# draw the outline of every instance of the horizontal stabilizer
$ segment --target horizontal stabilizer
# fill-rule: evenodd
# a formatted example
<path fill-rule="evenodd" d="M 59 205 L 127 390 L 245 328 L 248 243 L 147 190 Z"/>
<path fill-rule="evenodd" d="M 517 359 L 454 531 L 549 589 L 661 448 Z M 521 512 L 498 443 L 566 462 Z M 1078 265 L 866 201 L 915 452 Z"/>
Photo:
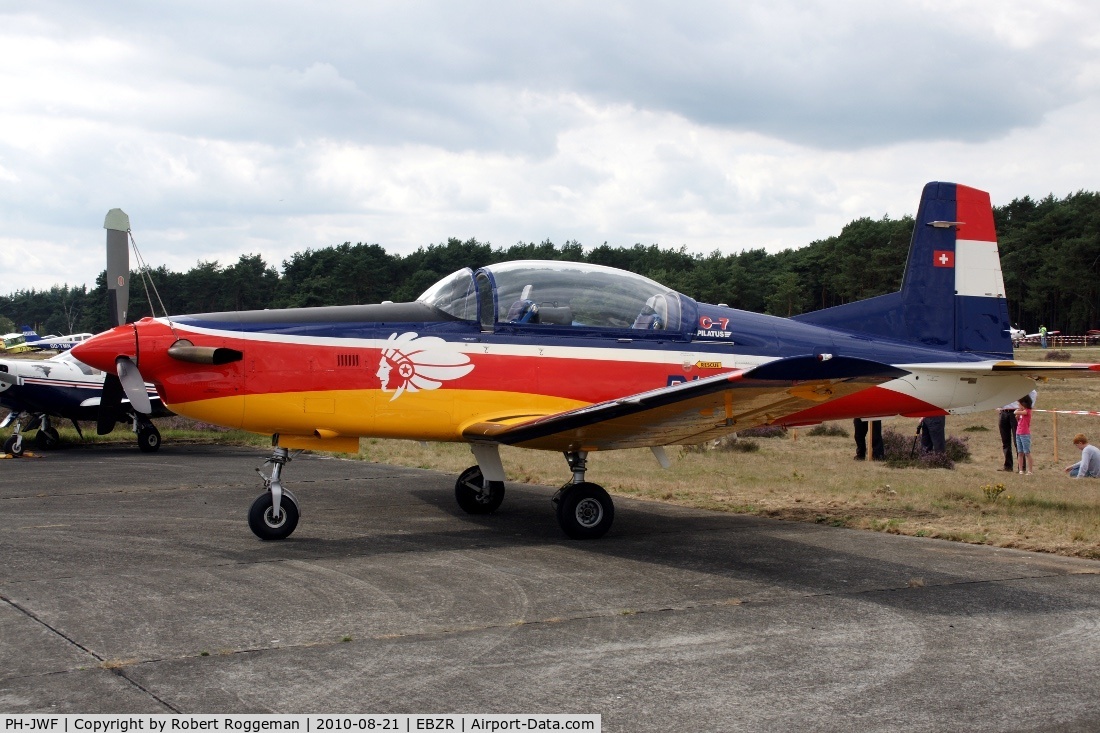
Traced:
<path fill-rule="evenodd" d="M 1100 363 L 1024 362 L 1016 361 L 995 362 L 990 369 L 995 373 L 1006 372 L 1038 379 L 1054 377 L 1100 377 Z M 957 368 L 962 369 L 970 366 L 960 362 Z"/>

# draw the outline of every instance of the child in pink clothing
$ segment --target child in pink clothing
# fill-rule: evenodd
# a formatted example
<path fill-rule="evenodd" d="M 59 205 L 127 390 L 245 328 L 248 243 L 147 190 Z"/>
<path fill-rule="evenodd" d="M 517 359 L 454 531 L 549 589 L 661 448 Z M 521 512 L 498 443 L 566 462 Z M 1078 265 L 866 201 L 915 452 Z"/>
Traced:
<path fill-rule="evenodd" d="M 1030 425 L 1032 414 L 1032 400 L 1029 394 L 1019 399 L 1019 407 L 1014 411 L 1017 419 L 1016 438 L 1017 451 L 1019 456 L 1019 473 L 1032 475 L 1033 462 L 1030 457 L 1031 447 L 1031 436 Z"/>

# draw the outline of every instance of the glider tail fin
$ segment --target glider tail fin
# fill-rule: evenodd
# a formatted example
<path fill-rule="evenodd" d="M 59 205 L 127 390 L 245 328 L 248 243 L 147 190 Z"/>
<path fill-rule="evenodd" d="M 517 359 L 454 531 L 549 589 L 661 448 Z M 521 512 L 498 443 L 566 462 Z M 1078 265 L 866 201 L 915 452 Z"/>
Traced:
<path fill-rule="evenodd" d="M 953 183 L 930 183 L 925 186 L 916 219 L 901 291 L 796 316 L 795 320 L 859 333 L 920 343 L 932 348 L 958 352 L 975 352 L 1011 358 L 1012 348 L 1009 319 L 990 198 L 986 192 Z"/>

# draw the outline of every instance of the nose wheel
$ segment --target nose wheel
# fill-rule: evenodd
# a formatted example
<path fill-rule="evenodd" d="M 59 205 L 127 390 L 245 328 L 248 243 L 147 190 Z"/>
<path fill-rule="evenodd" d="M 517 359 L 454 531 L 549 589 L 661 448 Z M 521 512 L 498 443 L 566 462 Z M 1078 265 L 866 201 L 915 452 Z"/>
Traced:
<path fill-rule="evenodd" d="M 16 457 L 22 456 L 24 451 L 23 444 L 23 437 L 21 433 L 17 433 L 8 437 L 3 444 L 3 452 Z"/>
<path fill-rule="evenodd" d="M 12 434 L 3 442 L 3 452 L 14 457 L 19 457 L 23 455 L 25 450 L 25 443 L 24 428 L 29 429 L 37 423 L 39 427 L 39 434 L 36 434 L 36 440 L 41 433 L 41 426 L 49 424 L 45 415 L 31 415 L 27 413 L 17 413 L 13 411 L 4 419 L 3 428 L 10 424 L 14 425 Z"/>
<path fill-rule="evenodd" d="M 288 449 L 275 446 L 272 457 L 266 461 L 273 466 L 270 476 L 264 475 L 260 467 L 256 469 L 263 479 L 265 491 L 253 503 L 249 510 L 248 519 L 249 527 L 256 536 L 265 541 L 281 540 L 290 536 L 296 528 L 300 517 L 299 502 L 293 494 L 282 486 L 281 477 L 283 466 L 291 460 Z"/>
<path fill-rule="evenodd" d="M 268 493 L 261 494 L 253 503 L 250 508 L 248 517 L 249 527 L 256 536 L 265 541 L 281 540 L 287 538 L 296 529 L 300 516 L 299 506 L 296 497 L 284 488 L 277 514 L 273 505 L 272 495 Z"/>
<path fill-rule="evenodd" d="M 139 449 L 143 452 L 154 452 L 158 450 L 161 445 L 161 436 L 158 430 L 152 422 L 146 421 L 138 423 L 136 430 Z"/>

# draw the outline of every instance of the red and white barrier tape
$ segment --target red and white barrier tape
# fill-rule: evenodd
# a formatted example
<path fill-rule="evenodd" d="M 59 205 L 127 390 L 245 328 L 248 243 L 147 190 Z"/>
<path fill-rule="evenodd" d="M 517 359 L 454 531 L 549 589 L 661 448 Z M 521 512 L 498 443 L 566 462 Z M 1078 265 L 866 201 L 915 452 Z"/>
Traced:
<path fill-rule="evenodd" d="M 1054 413 L 1061 414 L 1100 416 L 1100 411 L 1072 410 L 1046 410 L 1036 409 L 1032 412 Z"/>

